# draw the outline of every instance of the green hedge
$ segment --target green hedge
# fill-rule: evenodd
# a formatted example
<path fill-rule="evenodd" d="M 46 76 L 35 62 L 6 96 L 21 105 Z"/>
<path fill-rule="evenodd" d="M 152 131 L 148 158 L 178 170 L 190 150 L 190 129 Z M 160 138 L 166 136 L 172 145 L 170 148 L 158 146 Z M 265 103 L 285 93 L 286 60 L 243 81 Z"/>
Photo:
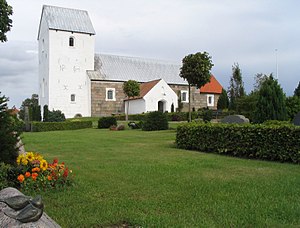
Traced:
<path fill-rule="evenodd" d="M 187 121 L 188 119 L 188 112 L 169 112 L 171 113 L 166 113 L 168 121 Z M 230 111 L 219 111 L 213 110 L 212 113 L 212 118 L 215 119 L 221 119 L 225 117 L 226 116 L 234 114 L 234 112 Z M 198 111 L 192 112 L 192 119 L 203 119 L 206 114 L 207 114 L 207 110 L 200 110 Z M 147 113 L 143 113 L 145 114 L 141 114 L 129 115 L 128 118 L 129 121 L 143 121 Z M 123 121 L 125 120 L 125 115 L 123 114 L 118 114 L 116 115 L 113 116 L 118 120 Z"/>
<path fill-rule="evenodd" d="M 168 122 L 166 114 L 158 111 L 154 111 L 156 112 L 151 112 L 146 114 L 144 119 L 142 122 L 142 130 L 145 131 L 152 131 L 163 130 L 167 130 L 168 128 Z"/>
<path fill-rule="evenodd" d="M 251 158 L 275 161 L 300 163 L 300 127 L 278 126 L 254 125 L 211 124 L 200 124 L 190 123 L 188 124 L 180 125 L 177 129 L 176 141 L 178 148 L 198 150 L 204 152 L 224 154 L 233 156 Z"/>
<path fill-rule="evenodd" d="M 88 128 L 92 128 L 92 121 L 66 121 L 64 122 L 32 122 L 31 125 L 32 132 L 38 132 L 51 131 L 68 130 L 72 130 Z"/>

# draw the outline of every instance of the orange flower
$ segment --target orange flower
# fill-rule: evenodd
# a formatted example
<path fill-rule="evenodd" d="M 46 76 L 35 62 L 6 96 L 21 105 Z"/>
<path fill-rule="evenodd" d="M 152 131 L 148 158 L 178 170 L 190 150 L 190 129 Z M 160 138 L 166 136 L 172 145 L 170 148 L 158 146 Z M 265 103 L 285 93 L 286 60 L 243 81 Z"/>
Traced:
<path fill-rule="evenodd" d="M 31 176 L 30 172 L 26 172 L 25 175 L 25 177 L 30 177 Z"/>
<path fill-rule="evenodd" d="M 31 175 L 33 180 L 36 180 L 38 176 L 38 174 L 36 173 L 32 173 L 32 175 Z"/>
<path fill-rule="evenodd" d="M 20 174 L 17 179 L 18 179 L 21 184 L 23 182 L 25 178 L 24 175 Z"/>
<path fill-rule="evenodd" d="M 49 175 L 48 174 L 47 178 L 50 182 L 52 179 L 53 178 Z"/>
<path fill-rule="evenodd" d="M 32 169 L 32 172 L 40 172 L 40 168 L 38 167 L 36 167 Z"/>

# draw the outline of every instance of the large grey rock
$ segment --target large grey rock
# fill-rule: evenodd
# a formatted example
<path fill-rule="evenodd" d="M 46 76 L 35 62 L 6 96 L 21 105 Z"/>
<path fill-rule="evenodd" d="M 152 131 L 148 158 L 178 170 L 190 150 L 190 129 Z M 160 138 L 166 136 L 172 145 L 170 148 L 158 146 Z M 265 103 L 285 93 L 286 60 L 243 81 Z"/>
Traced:
<path fill-rule="evenodd" d="M 295 116 L 293 121 L 294 125 L 300 126 L 300 112 Z"/>
<path fill-rule="evenodd" d="M 0 227 L 10 227 L 14 228 L 18 227 L 23 228 L 59 228 L 61 227 L 44 212 L 41 218 L 37 221 L 36 222 L 22 223 L 17 220 L 16 220 L 5 215 L 4 212 L 6 210 L 14 210 L 10 208 L 4 203 L 0 202 Z M 3 199 L 19 195 L 23 195 L 21 192 L 14 188 L 9 187 L 4 189 L 0 191 L 0 199 Z"/>
<path fill-rule="evenodd" d="M 221 123 L 226 123 L 241 124 L 249 123 L 249 119 L 242 115 L 231 115 L 224 117 L 221 121 Z"/>

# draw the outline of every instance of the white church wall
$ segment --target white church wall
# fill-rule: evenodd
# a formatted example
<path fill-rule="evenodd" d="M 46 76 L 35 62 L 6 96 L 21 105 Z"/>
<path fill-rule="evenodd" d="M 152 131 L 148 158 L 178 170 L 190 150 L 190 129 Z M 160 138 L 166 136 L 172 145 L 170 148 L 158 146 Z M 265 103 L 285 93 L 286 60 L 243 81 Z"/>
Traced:
<path fill-rule="evenodd" d="M 137 99 L 135 100 L 130 100 L 129 103 L 129 110 L 128 114 L 140 114 L 144 112 L 146 112 L 145 104 L 145 100 L 143 99 Z M 125 101 L 125 113 L 127 113 L 128 101 Z"/>
<path fill-rule="evenodd" d="M 49 88 L 49 110 L 58 109 L 62 111 L 67 118 L 74 117 L 75 114 L 80 114 L 83 116 L 91 116 L 91 109 L 90 105 L 91 101 L 90 94 L 90 81 L 87 76 L 86 70 L 94 70 L 94 36 L 86 34 L 66 32 L 64 31 L 49 30 Z M 69 39 L 70 37 L 74 38 L 74 46 L 69 46 Z M 75 98 L 72 101 L 71 98 Z"/>
<path fill-rule="evenodd" d="M 164 111 L 172 112 L 171 111 L 171 106 L 173 102 L 175 111 L 178 106 L 178 99 L 176 94 L 164 80 L 160 80 L 144 97 L 146 106 L 146 112 L 157 111 L 158 109 L 158 102 L 163 100 L 164 104 Z"/>
<path fill-rule="evenodd" d="M 41 106 L 41 111 L 43 111 L 43 107 L 45 104 L 49 104 L 49 31 L 47 27 L 47 25 L 44 19 L 45 18 L 42 18 L 41 23 L 39 34 L 38 44 L 39 52 L 39 94 L 38 92 L 39 98 L 39 103 Z"/>

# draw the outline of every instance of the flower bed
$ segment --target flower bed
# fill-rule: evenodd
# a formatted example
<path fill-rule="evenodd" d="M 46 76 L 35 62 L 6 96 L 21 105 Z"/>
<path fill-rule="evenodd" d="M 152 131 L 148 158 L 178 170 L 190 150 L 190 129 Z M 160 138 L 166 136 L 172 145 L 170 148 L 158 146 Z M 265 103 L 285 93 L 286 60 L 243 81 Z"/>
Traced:
<path fill-rule="evenodd" d="M 21 172 L 17 178 L 20 184 L 22 190 L 45 190 L 53 188 L 59 188 L 71 185 L 73 182 L 73 177 L 72 170 L 65 166 L 64 162 L 58 164 L 58 159 L 54 159 L 51 164 L 46 161 L 41 154 L 36 153 L 32 152 L 28 152 L 17 157 L 17 163 L 20 168 Z"/>

